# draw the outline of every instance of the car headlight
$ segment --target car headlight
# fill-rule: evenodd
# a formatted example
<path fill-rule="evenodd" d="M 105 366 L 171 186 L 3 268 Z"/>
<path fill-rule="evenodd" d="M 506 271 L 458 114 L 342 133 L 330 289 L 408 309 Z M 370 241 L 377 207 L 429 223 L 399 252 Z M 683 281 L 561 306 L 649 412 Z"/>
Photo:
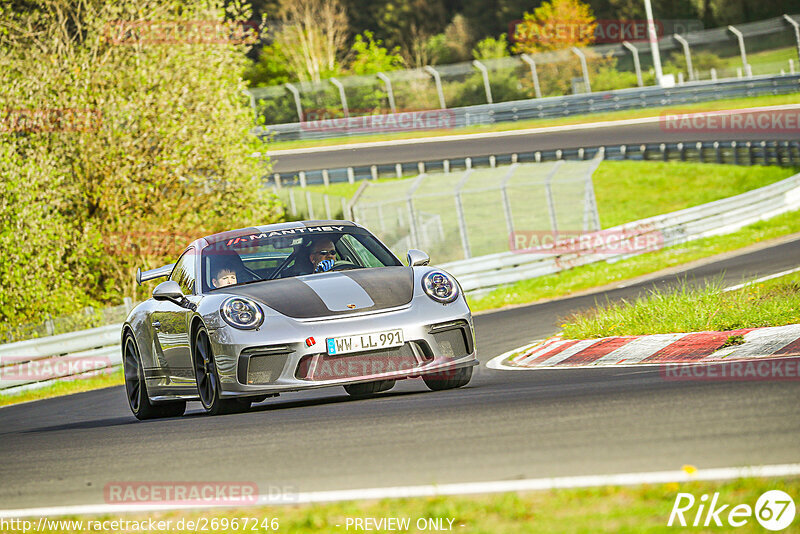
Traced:
<path fill-rule="evenodd" d="M 241 329 L 252 329 L 256 328 L 262 324 L 264 316 L 263 312 L 258 304 L 252 300 L 244 297 L 230 297 L 223 302 L 220 309 L 223 319 L 232 326 Z"/>
<path fill-rule="evenodd" d="M 437 302 L 446 303 L 454 301 L 458 295 L 458 286 L 455 280 L 449 275 L 440 271 L 433 271 L 424 276 L 422 280 L 423 289 L 428 296 Z"/>

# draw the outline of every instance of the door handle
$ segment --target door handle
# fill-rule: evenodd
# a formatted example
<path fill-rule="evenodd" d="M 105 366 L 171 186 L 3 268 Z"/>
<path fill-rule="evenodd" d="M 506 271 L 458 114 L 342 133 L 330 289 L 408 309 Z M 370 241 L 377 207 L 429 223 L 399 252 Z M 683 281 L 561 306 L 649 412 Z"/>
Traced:
<path fill-rule="evenodd" d="M 152 322 L 152 327 L 157 328 L 155 329 L 160 329 L 161 325 L 160 321 L 156 321 Z"/>

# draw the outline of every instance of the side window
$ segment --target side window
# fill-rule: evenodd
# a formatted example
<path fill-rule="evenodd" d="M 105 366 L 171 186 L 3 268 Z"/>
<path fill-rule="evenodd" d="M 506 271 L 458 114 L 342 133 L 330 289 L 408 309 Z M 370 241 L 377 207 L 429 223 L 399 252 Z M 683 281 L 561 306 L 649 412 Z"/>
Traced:
<path fill-rule="evenodd" d="M 182 255 L 176 264 L 171 274 L 169 279 L 178 283 L 184 293 L 188 295 L 194 293 L 195 283 L 194 261 L 195 259 L 194 249 L 189 249 Z"/>
<path fill-rule="evenodd" d="M 350 248 L 355 251 L 360 261 L 360 264 L 366 267 L 381 267 L 385 265 L 369 251 L 355 236 L 348 234 L 342 236 L 342 241 L 345 241 Z"/>

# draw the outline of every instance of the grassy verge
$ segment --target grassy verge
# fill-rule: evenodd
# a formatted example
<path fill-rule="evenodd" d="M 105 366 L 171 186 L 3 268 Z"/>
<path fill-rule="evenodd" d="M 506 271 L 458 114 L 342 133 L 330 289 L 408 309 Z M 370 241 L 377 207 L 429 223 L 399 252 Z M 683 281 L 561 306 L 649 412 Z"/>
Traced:
<path fill-rule="evenodd" d="M 683 515 L 689 526 L 693 523 L 702 495 L 712 496 L 719 492 L 717 506 L 729 505 L 719 516 L 724 527 L 690 527 L 693 531 L 708 532 L 731 529 L 727 522 L 727 514 L 735 505 L 744 504 L 753 509 L 760 495 L 769 490 L 781 490 L 796 498 L 800 493 L 800 478 L 772 479 L 749 478 L 722 482 L 671 483 L 628 487 L 611 486 L 585 489 L 567 489 L 536 492 L 349 502 L 303 506 L 259 507 L 197 512 L 156 512 L 148 514 L 127 514 L 121 518 L 128 521 L 171 521 L 172 530 L 148 530 L 153 533 L 177 533 L 194 531 L 187 528 L 175 528 L 179 521 L 207 522 L 210 528 L 212 517 L 218 521 L 214 533 L 242 532 L 241 521 L 238 530 L 221 526 L 236 518 L 258 518 L 258 522 L 274 520 L 272 530 L 258 529 L 258 532 L 288 532 L 299 534 L 326 532 L 354 532 L 353 518 L 408 518 L 410 528 L 394 530 L 402 532 L 423 532 L 429 530 L 420 528 L 427 519 L 439 520 L 447 530 L 464 533 L 576 533 L 599 532 L 637 533 L 646 532 L 673 532 L 681 528 L 676 521 L 672 527 L 667 526 L 678 492 L 691 493 L 696 499 L 696 505 Z M 752 515 L 737 532 L 763 532 L 762 528 Z M 119 515 L 90 518 L 99 521 L 120 519 Z M 77 518 L 86 524 L 89 518 Z M 69 531 L 85 533 L 89 529 Z"/>
<path fill-rule="evenodd" d="M 16 393 L 4 393 L 0 392 L 0 406 L 4 406 L 24 402 L 60 396 L 124 384 L 124 378 L 122 369 L 120 368 L 109 374 L 104 374 L 88 378 L 57 382 L 39 389 L 23 391 Z"/>
<path fill-rule="evenodd" d="M 480 297 L 467 297 L 473 311 L 488 310 L 510 305 L 524 304 L 568 295 L 615 282 L 619 282 L 725 252 L 736 250 L 763 241 L 800 232 L 800 210 L 781 215 L 769 220 L 756 223 L 731 234 L 706 238 L 644 254 L 614 263 L 603 262 L 577 267 L 563 272 L 523 281 L 496 289 Z"/>
<path fill-rule="evenodd" d="M 595 338 L 613 335 L 639 335 L 678 332 L 719 331 L 800 323 L 800 273 L 793 273 L 779 278 L 749 285 L 737 290 L 725 291 L 721 281 L 710 282 L 699 287 L 693 287 L 685 280 L 673 291 L 654 290 L 632 301 L 608 302 L 599 307 L 586 312 L 572 315 L 563 322 L 563 337 L 575 339 Z M 729 344 L 741 344 L 744 339 L 733 339 L 741 336 L 730 336 Z"/>
<path fill-rule="evenodd" d="M 276 141 L 269 144 L 269 151 L 322 146 L 332 146 L 358 143 L 470 134 L 475 133 L 509 131 L 522 129 L 590 123 L 595 122 L 650 117 L 656 117 L 666 113 L 701 111 L 711 111 L 797 103 L 797 93 L 788 95 L 770 95 L 746 98 L 726 99 L 707 102 L 662 107 L 576 115 L 562 118 L 534 119 L 488 125 L 479 125 L 448 129 L 386 133 L 368 135 L 344 136 L 335 138 L 315 140 Z"/>

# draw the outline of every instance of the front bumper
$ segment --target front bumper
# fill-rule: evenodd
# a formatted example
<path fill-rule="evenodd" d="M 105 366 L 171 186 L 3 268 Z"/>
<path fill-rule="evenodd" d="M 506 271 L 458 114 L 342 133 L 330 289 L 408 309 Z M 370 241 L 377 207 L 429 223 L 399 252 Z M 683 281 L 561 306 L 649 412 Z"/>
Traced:
<path fill-rule="evenodd" d="M 322 320 L 296 320 L 282 316 L 266 318 L 264 326 L 256 331 L 241 331 L 226 327 L 211 331 L 212 346 L 220 377 L 222 397 L 254 396 L 381 380 L 412 378 L 431 373 L 440 374 L 456 369 L 477 365 L 472 316 L 463 300 L 443 306 L 426 298 L 417 303 L 416 297 L 408 307 L 374 314 Z M 400 349 L 327 356 L 325 342 L 327 338 L 385 331 L 401 328 L 405 345 Z M 315 339 L 311 347 L 305 342 L 309 337 Z"/>

